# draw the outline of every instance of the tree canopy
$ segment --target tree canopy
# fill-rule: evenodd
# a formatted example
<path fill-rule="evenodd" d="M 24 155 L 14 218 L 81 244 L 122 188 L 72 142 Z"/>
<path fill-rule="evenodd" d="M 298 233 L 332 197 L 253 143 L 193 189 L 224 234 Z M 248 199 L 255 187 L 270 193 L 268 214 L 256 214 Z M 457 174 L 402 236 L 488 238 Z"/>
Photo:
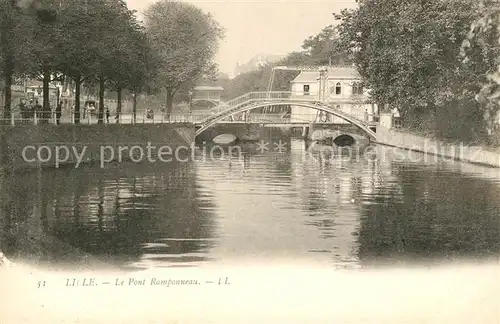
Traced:
<path fill-rule="evenodd" d="M 161 0 L 151 5 L 145 12 L 145 31 L 152 49 L 156 55 L 157 63 L 157 74 L 156 81 L 166 91 L 166 104 L 167 114 L 172 113 L 173 97 L 177 91 L 187 84 L 194 85 L 195 81 L 209 74 L 213 74 L 216 69 L 213 60 L 218 49 L 219 41 L 224 35 L 223 30 L 210 14 L 205 13 L 200 9 L 191 4 L 166 0 Z"/>
<path fill-rule="evenodd" d="M 385 104 L 399 109 L 407 125 L 430 128 L 439 132 L 444 136 L 459 137 L 463 139 L 478 139 L 483 128 L 482 117 L 484 107 L 476 102 L 472 94 L 478 90 L 486 72 L 491 69 L 491 55 L 499 52 L 494 48 L 480 45 L 481 41 L 474 43 L 475 53 L 469 57 L 473 60 L 465 65 L 460 57 L 462 43 L 468 35 L 471 24 L 481 18 L 483 13 L 478 3 L 470 0 L 438 0 L 426 1 L 394 0 L 360 0 L 358 8 L 341 12 L 336 18 L 340 20 L 339 31 L 342 47 L 350 53 L 365 83 L 371 90 L 372 99 L 381 106 Z"/>
<path fill-rule="evenodd" d="M 461 56 L 464 65 L 468 67 L 469 74 L 473 74 L 472 79 L 475 76 L 476 83 L 469 93 L 470 96 L 476 94 L 475 99 L 482 105 L 483 111 L 483 116 L 486 123 L 486 128 L 489 133 L 492 133 L 494 129 L 494 120 L 498 115 L 499 110 L 500 84 L 500 2 L 496 0 L 482 0 L 479 4 L 480 15 L 478 19 L 472 23 L 467 38 L 463 41 L 461 51 Z"/>
<path fill-rule="evenodd" d="M 153 4 L 147 12 L 148 30 L 136 17 L 135 12 L 129 9 L 123 0 L 90 0 L 86 1 L 68 0 L 64 1 L 46 0 L 23 2 L 0 0 L 0 60 L 0 72 L 3 79 L 6 100 L 3 114 L 9 119 L 10 113 L 12 80 L 17 75 L 42 79 L 44 86 L 44 110 L 50 110 L 48 96 L 49 83 L 56 80 L 69 80 L 75 90 L 75 122 L 79 123 L 81 86 L 99 89 L 99 121 L 103 119 L 104 89 L 116 91 L 120 108 L 116 110 L 121 111 L 121 90 L 130 90 L 135 100 L 140 92 L 159 90 L 155 83 L 159 83 L 173 95 L 180 88 L 200 77 L 216 71 L 212 60 L 217 50 L 218 41 L 223 35 L 222 30 L 213 18 L 192 5 L 163 1 Z"/>

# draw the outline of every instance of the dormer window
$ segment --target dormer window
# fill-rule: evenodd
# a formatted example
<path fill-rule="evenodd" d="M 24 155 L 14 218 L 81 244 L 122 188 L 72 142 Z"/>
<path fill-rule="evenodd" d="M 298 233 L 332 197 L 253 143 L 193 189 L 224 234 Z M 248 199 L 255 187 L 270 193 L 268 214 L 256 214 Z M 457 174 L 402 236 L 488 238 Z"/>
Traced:
<path fill-rule="evenodd" d="M 335 87 L 335 91 L 336 95 L 341 95 L 342 93 L 342 87 L 340 82 L 338 82 Z"/>

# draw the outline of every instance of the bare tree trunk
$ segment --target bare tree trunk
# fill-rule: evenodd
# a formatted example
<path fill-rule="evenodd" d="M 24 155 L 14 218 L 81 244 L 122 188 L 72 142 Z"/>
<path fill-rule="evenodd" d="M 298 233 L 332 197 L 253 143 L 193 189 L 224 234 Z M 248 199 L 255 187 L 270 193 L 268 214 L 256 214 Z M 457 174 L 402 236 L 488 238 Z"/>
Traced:
<path fill-rule="evenodd" d="M 40 122 L 44 124 L 49 122 L 50 114 L 50 84 L 51 78 L 50 71 L 49 71 L 45 68 L 43 72 L 43 103 L 41 115 L 42 119 Z"/>
<path fill-rule="evenodd" d="M 137 106 L 137 92 L 138 91 L 134 90 L 133 97 L 133 120 L 134 124 L 136 122 Z"/>
<path fill-rule="evenodd" d="M 81 77 L 79 76 L 78 75 L 75 79 L 75 101 L 74 106 L 75 104 L 74 111 L 74 122 L 75 124 L 79 124 L 80 122 L 80 105 L 81 85 Z"/>
<path fill-rule="evenodd" d="M 99 103 L 98 120 L 98 124 L 103 124 L 104 122 L 103 118 L 104 116 L 104 100 L 105 82 L 104 77 L 101 73 L 101 75 L 99 79 Z"/>
<path fill-rule="evenodd" d="M 5 59 L 5 69 L 4 73 L 5 77 L 4 78 L 5 82 L 4 91 L 5 97 L 3 118 L 5 119 L 5 123 L 10 123 L 11 113 L 12 90 L 12 85 L 13 73 L 14 69 L 12 60 L 8 59 Z"/>
<path fill-rule="evenodd" d="M 117 101 L 116 116 L 118 117 L 117 119 L 117 123 L 119 123 L 120 118 L 122 110 L 122 89 L 123 88 L 119 87 L 117 89 Z"/>
<path fill-rule="evenodd" d="M 3 59 L 3 64 L 2 68 L 5 82 L 4 89 L 5 98 L 3 118 L 5 118 L 5 122 L 8 124 L 11 117 L 12 85 L 14 70 L 14 57 L 12 43 L 13 42 L 12 37 L 14 23 L 13 12 L 13 2 L 7 2 L 2 8 L 6 10 L 2 12 L 2 25 L 0 37 L 0 41 L 2 44 L 2 51 L 0 55 Z"/>
<path fill-rule="evenodd" d="M 171 89 L 167 89 L 166 98 L 166 115 L 167 119 L 170 119 L 172 113 L 173 107 L 173 97 L 174 95 L 172 90 Z"/>

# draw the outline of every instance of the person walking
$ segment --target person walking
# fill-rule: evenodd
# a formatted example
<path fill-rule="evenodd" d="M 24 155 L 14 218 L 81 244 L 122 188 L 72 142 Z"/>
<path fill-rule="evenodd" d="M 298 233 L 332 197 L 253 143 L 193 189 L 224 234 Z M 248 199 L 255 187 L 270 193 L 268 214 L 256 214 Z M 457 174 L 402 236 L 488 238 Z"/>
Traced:
<path fill-rule="evenodd" d="M 33 100 L 30 100 L 26 108 L 27 119 L 28 118 L 33 118 L 34 106 Z"/>
<path fill-rule="evenodd" d="M 39 119 L 41 116 L 42 108 L 43 108 L 39 103 L 37 99 L 35 102 L 35 106 L 34 104 L 33 109 L 34 116 L 38 117 Z"/>
<path fill-rule="evenodd" d="M 108 107 L 106 107 L 106 113 L 105 111 L 106 119 L 106 123 L 109 124 L 110 112 Z"/>
<path fill-rule="evenodd" d="M 62 101 L 60 101 L 56 107 L 56 124 L 59 125 L 60 123 L 60 121 L 62 113 Z"/>
<path fill-rule="evenodd" d="M 21 117 L 23 120 L 28 118 L 27 110 L 27 106 L 23 97 L 20 101 L 19 105 L 19 109 L 21 114 Z"/>

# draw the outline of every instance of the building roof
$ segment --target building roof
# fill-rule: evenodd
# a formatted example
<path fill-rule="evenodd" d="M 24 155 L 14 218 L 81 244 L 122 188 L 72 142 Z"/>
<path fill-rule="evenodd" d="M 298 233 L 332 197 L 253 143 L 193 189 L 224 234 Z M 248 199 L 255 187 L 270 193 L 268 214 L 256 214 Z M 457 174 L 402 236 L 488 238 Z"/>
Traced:
<path fill-rule="evenodd" d="M 328 79 L 346 79 L 359 80 L 361 77 L 357 71 L 357 69 L 353 66 L 347 65 L 349 66 L 331 66 L 327 67 L 328 71 Z M 320 77 L 320 73 L 315 71 L 302 71 L 295 79 L 290 82 L 293 83 L 299 83 L 316 82 Z"/>
<path fill-rule="evenodd" d="M 219 86 L 197 86 L 193 89 L 195 90 L 204 91 L 222 91 L 225 89 Z"/>
<path fill-rule="evenodd" d="M 311 71 L 302 71 L 295 79 L 290 82 L 293 83 L 305 83 L 316 82 L 318 79 L 320 75 L 320 73 L 319 72 Z"/>
<path fill-rule="evenodd" d="M 328 69 L 328 76 L 329 78 L 342 79 L 360 79 L 361 77 L 354 66 L 348 65 L 346 66 L 329 66 Z"/>

